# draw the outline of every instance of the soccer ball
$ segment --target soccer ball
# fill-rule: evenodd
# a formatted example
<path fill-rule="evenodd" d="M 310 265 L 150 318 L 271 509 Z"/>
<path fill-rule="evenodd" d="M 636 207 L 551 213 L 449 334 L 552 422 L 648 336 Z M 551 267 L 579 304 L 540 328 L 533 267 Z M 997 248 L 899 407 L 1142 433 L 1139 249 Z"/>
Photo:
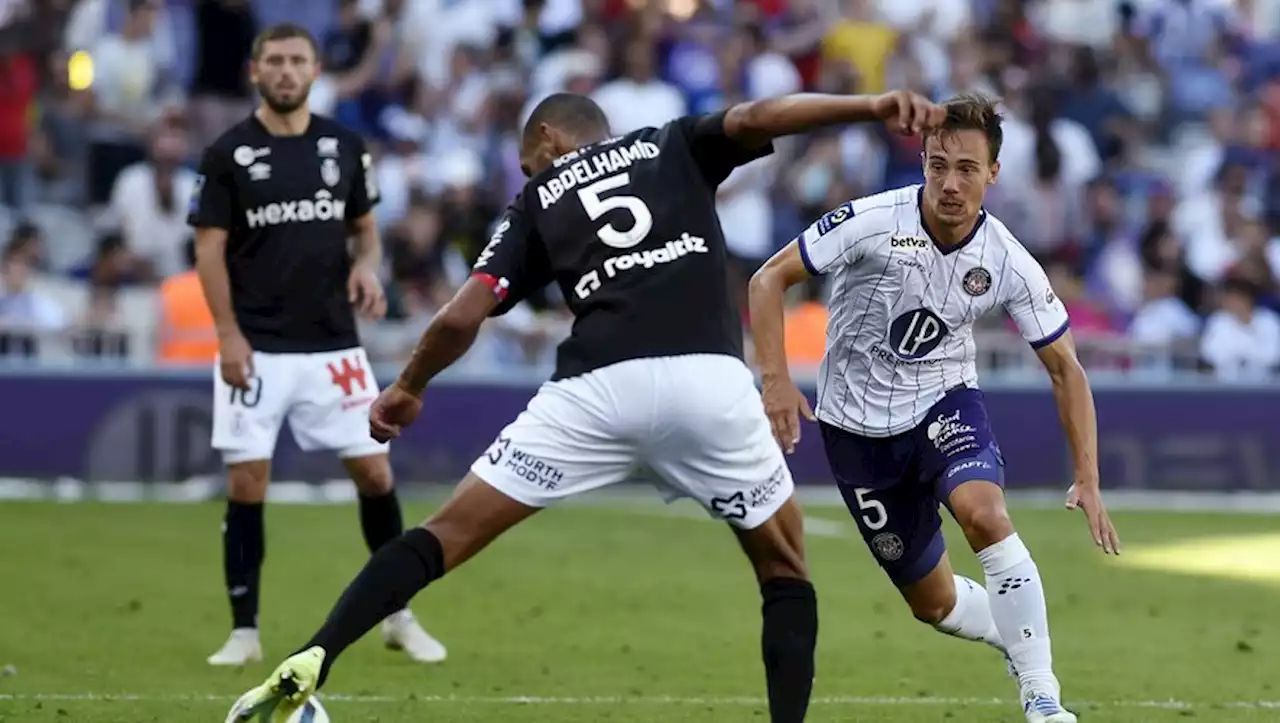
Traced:
<path fill-rule="evenodd" d="M 287 719 L 286 723 L 330 723 L 330 717 L 318 698 L 313 696 L 308 698 L 304 705 L 296 711 Z M 233 706 L 226 719 L 226 723 L 240 723 L 236 719 L 237 715 L 246 704 L 253 692 L 250 692 L 237 701 Z"/>

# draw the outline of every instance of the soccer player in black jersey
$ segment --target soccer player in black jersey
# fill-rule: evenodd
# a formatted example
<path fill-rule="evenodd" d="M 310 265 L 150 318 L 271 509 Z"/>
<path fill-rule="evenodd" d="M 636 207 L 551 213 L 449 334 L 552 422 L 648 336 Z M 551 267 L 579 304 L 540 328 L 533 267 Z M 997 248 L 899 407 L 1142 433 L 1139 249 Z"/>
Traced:
<path fill-rule="evenodd" d="M 469 280 L 433 319 L 397 382 L 382 393 L 370 412 L 371 431 L 379 439 L 392 439 L 419 414 L 426 383 L 467 351 L 486 317 L 504 313 L 526 295 L 550 283 L 558 284 L 576 318 L 571 335 L 560 347 L 555 375 L 477 461 L 448 502 L 428 520 L 378 551 L 345 592 L 318 633 L 263 684 L 241 698 L 231 716 L 283 722 L 324 681 L 335 658 L 390 611 L 401 608 L 422 588 L 463 563 L 508 529 L 559 499 L 622 481 L 640 463 L 657 471 L 667 492 L 691 497 L 732 526 L 761 586 L 763 623 L 762 646 L 771 721 L 793 723 L 804 720 L 812 684 L 818 608 L 804 559 L 801 516 L 782 451 L 774 440 L 750 371 L 742 360 L 742 331 L 727 281 L 725 245 L 714 206 L 715 190 L 734 168 L 771 153 L 773 138 L 833 125 L 879 119 L 906 133 L 933 128 L 945 118 L 942 109 L 911 93 L 893 93 L 871 97 L 799 95 L 741 104 L 719 114 L 682 119 L 612 138 L 602 111 L 586 96 L 554 94 L 534 109 L 522 135 L 522 165 L 530 180 L 508 208 Z"/>
<path fill-rule="evenodd" d="M 223 531 L 225 580 L 233 614 L 232 636 L 207 661 L 215 665 L 241 665 L 263 657 L 257 626 L 260 571 L 264 556 L 263 508 L 277 436 L 286 418 L 300 448 L 336 452 L 358 487 L 362 530 L 371 552 L 401 535 L 403 525 L 384 443 L 370 437 L 366 412 L 379 391 L 356 333 L 355 311 L 376 319 L 386 306 L 377 274 L 381 261 L 381 243 L 371 210 L 379 199 L 371 159 L 361 138 L 330 119 L 308 112 L 308 92 L 318 70 L 315 42 L 303 28 L 284 24 L 265 31 L 254 44 L 251 69 L 263 102 L 254 113 L 219 137 L 205 152 L 188 220 L 196 230 L 197 270 L 219 334 L 219 368 L 214 374 L 215 395 L 212 446 L 222 452 L 228 471 L 228 501 Z M 408 609 L 389 610 L 382 631 L 386 643 L 423 663 L 444 660 L 446 649 L 423 630 Z"/>

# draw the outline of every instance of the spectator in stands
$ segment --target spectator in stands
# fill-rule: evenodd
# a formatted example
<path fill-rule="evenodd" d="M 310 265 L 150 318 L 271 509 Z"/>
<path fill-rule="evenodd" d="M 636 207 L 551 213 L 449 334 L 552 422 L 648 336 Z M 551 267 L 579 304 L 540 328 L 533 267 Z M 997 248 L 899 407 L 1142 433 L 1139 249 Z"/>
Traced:
<path fill-rule="evenodd" d="M 128 356 L 130 345 L 130 335 L 122 328 L 117 288 L 111 284 L 91 283 L 87 307 L 71 336 L 72 350 L 77 356 L 96 359 L 111 358 L 122 359 Z"/>
<path fill-rule="evenodd" d="M 1052 288 L 1070 314 L 1073 333 L 1082 338 L 1108 336 L 1117 330 L 1114 322 L 1104 305 L 1087 295 L 1082 277 L 1073 255 L 1069 252 L 1061 252 L 1050 259 L 1045 266 Z"/>
<path fill-rule="evenodd" d="M 325 34 L 322 43 L 322 62 L 326 75 L 334 83 L 337 103 L 332 113 L 339 121 L 357 131 L 369 135 L 375 130 L 379 114 L 388 99 L 379 92 L 376 81 L 384 56 L 390 49 L 393 38 L 390 24 L 382 17 L 371 17 L 361 11 L 359 0 L 338 0 L 338 23 Z"/>
<path fill-rule="evenodd" d="M 442 189 L 443 239 L 446 246 L 456 249 L 469 263 L 473 263 L 489 240 L 489 232 L 501 210 L 483 192 L 484 169 L 475 154 L 465 149 L 458 149 L 443 158 L 438 166 L 439 180 Z"/>
<path fill-rule="evenodd" d="M 883 93 L 886 81 L 885 76 L 889 60 L 897 48 L 899 40 L 898 34 L 891 26 L 876 19 L 874 0 L 842 0 L 840 19 L 830 27 L 821 45 L 825 59 L 842 63 L 854 70 L 858 79 L 858 93 Z"/>
<path fill-rule="evenodd" d="M 151 135 L 149 160 L 134 164 L 123 170 L 117 178 L 111 196 L 111 210 L 120 226 L 126 247 L 149 265 L 160 278 L 181 272 L 186 268 L 182 248 L 191 231 L 186 222 L 187 205 L 195 189 L 196 173 L 183 165 L 188 155 L 188 147 L 183 126 L 167 122 L 157 127 Z"/>
<path fill-rule="evenodd" d="M 1280 368 L 1280 316 L 1257 305 L 1259 290 L 1250 282 L 1228 276 L 1219 289 L 1218 310 L 1211 314 L 1206 323 L 1200 347 L 1200 355 L 1207 368 L 1218 378 L 1233 380 L 1259 380 L 1273 376 Z"/>
<path fill-rule="evenodd" d="M 781 13 L 765 24 L 770 31 L 770 44 L 774 51 L 789 57 L 798 70 L 805 88 L 816 87 L 821 61 L 822 42 L 830 23 L 831 8 L 825 3 L 814 0 L 791 0 L 784 5 Z"/>
<path fill-rule="evenodd" d="M 93 118 L 89 155 L 89 200 L 94 203 L 106 203 L 117 175 L 126 167 L 145 158 L 145 133 L 161 114 L 161 107 L 157 104 L 161 75 L 152 40 L 159 0 L 128 0 L 128 15 L 120 33 L 104 35 L 91 51 L 94 64 L 93 87 Z"/>
<path fill-rule="evenodd" d="M 0 206 L 7 206 L 20 212 L 28 211 L 36 192 L 35 178 L 29 153 L 32 133 L 31 121 L 37 90 L 38 65 L 32 56 L 26 53 L 13 52 L 0 56 Z"/>
<path fill-rule="evenodd" d="M 40 113 L 32 148 L 32 160 L 41 184 L 42 198 L 49 202 L 79 206 L 84 202 L 87 177 L 89 138 L 89 117 L 94 102 L 90 91 L 70 87 L 69 56 L 64 52 L 51 54 L 42 92 L 39 99 Z"/>
<path fill-rule="evenodd" d="M 1129 327 L 1130 336 L 1140 344 L 1161 347 L 1167 347 L 1177 344 L 1184 344 L 1194 340 L 1200 332 L 1201 320 L 1195 313 L 1179 296 L 1179 277 L 1170 271 L 1160 268 L 1146 268 L 1143 280 L 1143 301 Z"/>
<path fill-rule="evenodd" d="M 253 108 L 254 96 L 248 82 L 246 67 L 258 28 L 252 4 L 249 0 L 206 0 L 196 3 L 194 19 L 196 31 L 194 61 L 194 77 L 191 87 L 191 113 L 196 145 L 202 148 L 224 131 L 247 116 Z"/>
<path fill-rule="evenodd" d="M 799 302 L 786 311 L 784 343 L 787 361 L 790 368 L 815 371 L 825 355 L 826 331 L 828 316 L 827 309 L 823 299 L 824 291 L 823 279 L 815 277 L 802 286 L 803 295 Z"/>
<path fill-rule="evenodd" d="M 1229 159 L 1223 163 L 1217 174 L 1213 189 L 1206 193 L 1184 198 L 1179 202 L 1172 221 L 1173 227 L 1184 247 L 1189 268 L 1202 280 L 1209 283 L 1217 283 L 1239 254 L 1233 239 L 1242 221 L 1255 218 L 1258 214 L 1258 200 L 1247 195 L 1248 169 L 1240 163 Z"/>
<path fill-rule="evenodd" d="M 417 191 L 410 201 L 409 209 L 404 218 L 387 231 L 385 246 L 390 263 L 392 283 L 388 289 L 388 316 L 394 318 L 417 319 L 434 312 L 447 302 L 454 290 L 449 282 L 445 266 L 446 248 L 441 239 L 443 222 L 439 202 Z"/>
<path fill-rule="evenodd" d="M 141 283 L 152 283 L 155 279 L 154 271 L 149 262 L 140 258 L 130 250 L 123 235 L 118 232 L 109 232 L 99 238 L 97 248 L 93 258 L 73 271 L 73 276 L 102 287 L 112 288 Z"/>
<path fill-rule="evenodd" d="M 1103 83 L 1102 73 L 1096 53 L 1091 47 L 1076 47 L 1072 53 L 1069 84 L 1060 104 L 1063 117 L 1075 121 L 1088 132 L 1101 159 L 1105 161 L 1119 156 L 1126 139 L 1133 136 L 1135 130 L 1131 121 L 1132 115 L 1116 91 Z"/>
<path fill-rule="evenodd" d="M 67 312 L 51 298 L 31 286 L 34 271 L 27 247 L 10 245 L 0 254 L 0 332 L 7 340 L 0 343 L 0 347 L 13 347 L 15 337 L 24 340 L 16 346 L 33 349 L 36 345 L 32 333 L 63 330 L 68 324 Z"/>
<path fill-rule="evenodd" d="M 165 279 L 159 289 L 160 314 L 157 335 L 157 362 L 166 365 L 197 365 L 207 367 L 214 363 L 218 350 L 217 336 L 213 318 L 207 305 L 195 268 L 194 240 L 189 240 L 184 246 L 186 270 Z"/>
<path fill-rule="evenodd" d="M 643 127 L 658 127 L 686 113 L 687 108 L 685 98 L 676 87 L 657 77 L 655 65 L 656 48 L 651 40 L 637 36 L 624 45 L 617 62 L 621 72 L 618 77 L 606 83 L 596 90 L 593 96 L 604 112 L 614 133 L 624 134 Z"/>
<path fill-rule="evenodd" d="M 19 223 L 12 231 L 5 253 L 11 257 L 25 264 L 34 271 L 42 269 L 44 265 L 44 253 L 42 236 L 38 227 L 30 223 Z"/>
<path fill-rule="evenodd" d="M 1105 304 L 1114 313 L 1124 316 L 1131 314 L 1143 303 L 1143 267 L 1138 240 L 1124 217 L 1123 200 L 1115 184 L 1108 178 L 1091 182 L 1085 192 L 1085 222 L 1080 234 L 1089 290 L 1092 296 Z"/>

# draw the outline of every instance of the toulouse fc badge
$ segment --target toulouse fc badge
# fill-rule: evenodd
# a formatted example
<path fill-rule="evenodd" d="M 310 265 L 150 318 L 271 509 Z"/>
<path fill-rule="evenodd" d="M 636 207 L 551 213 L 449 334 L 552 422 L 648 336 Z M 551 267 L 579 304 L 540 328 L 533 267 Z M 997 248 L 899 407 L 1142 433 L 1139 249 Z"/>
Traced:
<path fill-rule="evenodd" d="M 982 267 L 976 267 L 969 270 L 963 278 L 962 286 L 965 292 L 971 296 L 980 296 L 986 293 L 990 290 L 992 282 L 992 277 L 989 271 Z"/>

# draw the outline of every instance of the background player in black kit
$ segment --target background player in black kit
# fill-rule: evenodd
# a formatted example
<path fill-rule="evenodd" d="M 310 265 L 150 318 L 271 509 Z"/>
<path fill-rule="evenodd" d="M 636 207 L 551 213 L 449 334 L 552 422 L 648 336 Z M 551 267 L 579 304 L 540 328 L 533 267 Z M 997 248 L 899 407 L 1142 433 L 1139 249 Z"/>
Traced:
<path fill-rule="evenodd" d="M 332 120 L 309 113 L 306 99 L 318 69 L 315 40 L 302 28 L 283 24 L 265 31 L 253 45 L 251 72 L 262 99 L 259 109 L 218 138 L 204 154 L 188 221 L 196 230 L 197 270 L 219 334 L 212 444 L 222 452 L 228 471 L 228 500 L 224 528 L 224 573 L 233 615 L 233 634 L 207 661 L 215 665 L 241 665 L 263 657 L 257 626 L 259 576 L 264 557 L 263 507 L 277 435 L 286 418 L 300 447 L 337 452 L 358 488 L 362 530 L 371 552 L 402 533 L 401 511 L 392 484 L 386 445 L 370 437 L 366 414 L 379 389 L 357 335 L 354 310 L 376 319 L 386 310 L 378 275 L 382 248 L 371 210 L 378 200 L 371 159 L 361 139 Z M 423 630 L 408 609 L 389 611 L 382 630 L 385 642 L 424 663 L 444 660 L 446 649 Z"/>
<path fill-rule="evenodd" d="M 946 115 L 940 108 L 913 94 L 895 93 L 871 98 L 803 95 L 740 104 L 721 114 L 678 119 L 660 129 L 646 128 L 611 140 L 603 112 L 588 97 L 554 94 L 534 109 L 523 133 L 522 166 L 531 178 L 504 216 L 469 280 L 431 322 L 406 370 L 372 407 L 369 422 L 375 438 L 392 439 L 420 413 L 424 385 L 468 350 L 486 316 L 503 313 L 526 295 L 554 281 L 576 316 L 572 334 L 560 347 L 555 375 L 477 461 L 449 500 L 431 519 L 378 551 L 344 594 L 319 632 L 261 686 L 241 697 L 231 715 L 282 722 L 323 682 L 335 658 L 387 613 L 407 603 L 419 590 L 470 558 L 505 531 L 560 498 L 621 481 L 639 464 L 654 469 L 671 495 L 692 497 L 732 525 L 760 583 L 763 600 L 762 648 L 772 722 L 793 723 L 804 720 L 812 684 L 818 608 L 804 560 L 801 511 L 792 498 L 793 483 L 780 448 L 774 441 L 751 373 L 742 360 L 742 331 L 727 284 L 725 247 L 714 205 L 715 189 L 735 167 L 769 154 L 773 138 L 834 124 L 880 119 L 905 132 L 934 128 Z"/>

